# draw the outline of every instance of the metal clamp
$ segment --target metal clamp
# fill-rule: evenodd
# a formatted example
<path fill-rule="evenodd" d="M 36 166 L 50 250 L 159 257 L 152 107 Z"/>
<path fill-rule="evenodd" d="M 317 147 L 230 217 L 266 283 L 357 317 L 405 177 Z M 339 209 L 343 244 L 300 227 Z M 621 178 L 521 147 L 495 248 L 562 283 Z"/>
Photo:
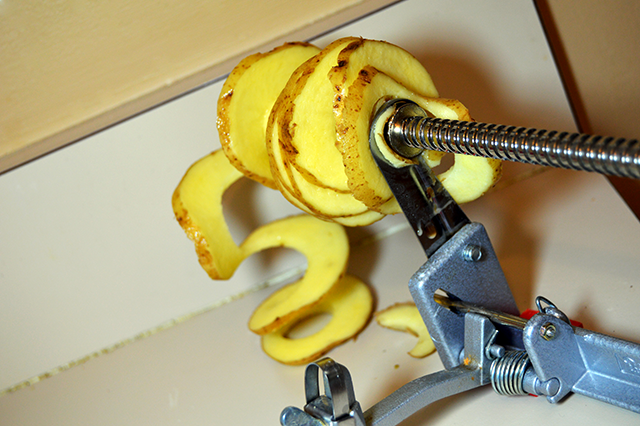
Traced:
<path fill-rule="evenodd" d="M 387 161 L 378 147 L 373 126 L 369 137 L 372 155 L 420 242 L 428 259 L 410 280 L 409 288 L 446 369 L 411 381 L 364 412 L 356 400 L 350 374 L 345 367 L 328 358 L 309 365 L 305 373 L 306 404 L 303 410 L 289 406 L 281 413 L 282 426 L 395 426 L 434 401 L 490 383 L 496 392 L 503 395 L 543 394 L 553 404 L 572 391 L 640 413 L 640 345 L 572 326 L 566 315 L 547 299 L 540 297 L 536 300 L 539 312 L 528 321 L 518 316 L 519 312 L 484 227 L 470 221 L 419 155 L 421 149 L 432 149 L 432 130 L 426 131 L 430 118 L 405 101 L 395 99 L 381 108 L 373 122 L 382 118 L 384 108 L 395 108 L 396 116 L 385 123 L 386 142 L 401 155 L 414 160 L 407 166 L 397 167 Z M 572 136 L 568 139 L 549 139 L 555 144 L 576 149 L 568 157 L 598 159 L 591 162 L 553 160 L 556 150 L 543 151 L 550 155 L 542 164 L 606 172 L 611 172 L 614 163 L 621 175 L 640 172 L 640 143 L 636 141 L 616 141 L 589 139 L 583 145 L 584 138 Z M 471 141 L 501 142 L 471 154 L 487 156 L 489 148 L 509 160 L 515 149 L 510 143 L 516 138 L 532 149 L 549 134 L 527 132 L 524 138 L 518 130 L 506 129 L 504 133 L 474 133 Z M 475 127 L 449 128 L 441 135 L 452 146 L 469 136 Z M 600 151 L 606 141 L 607 161 L 590 154 L 596 146 Z M 318 376 L 322 371 L 325 393 L 321 394 Z"/>
<path fill-rule="evenodd" d="M 364 426 L 364 418 L 360 404 L 356 401 L 350 374 L 347 369 L 330 358 L 324 358 L 308 365 L 305 372 L 305 386 L 306 404 L 303 411 L 295 407 L 286 407 L 281 414 L 281 425 L 286 426 Z M 324 395 L 320 390 L 319 375 L 320 371 L 323 377 Z"/>
<path fill-rule="evenodd" d="M 580 394 L 640 413 L 640 345 L 571 325 L 564 314 L 552 305 L 529 320 L 523 334 L 524 345 L 533 367 L 541 381 L 557 380 L 558 384 L 557 392 L 547 396 L 548 401 L 554 403 L 559 401 L 571 392 Z"/>

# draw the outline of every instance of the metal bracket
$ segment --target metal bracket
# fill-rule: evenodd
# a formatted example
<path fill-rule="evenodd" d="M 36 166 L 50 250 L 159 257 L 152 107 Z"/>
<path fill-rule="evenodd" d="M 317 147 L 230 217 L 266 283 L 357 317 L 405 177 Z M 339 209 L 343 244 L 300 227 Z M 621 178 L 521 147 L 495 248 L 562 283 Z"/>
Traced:
<path fill-rule="evenodd" d="M 554 404 L 571 392 L 580 394 L 640 413 L 640 345 L 577 327 L 575 328 L 561 318 L 551 314 L 540 313 L 530 319 L 524 331 L 524 344 L 532 365 L 540 379 L 544 381 L 555 379 L 559 382 L 558 392 L 546 398 Z"/>
<path fill-rule="evenodd" d="M 414 274 L 409 283 L 411 294 L 421 314 L 445 368 L 450 369 L 460 364 L 462 351 L 464 346 L 464 316 L 453 312 L 443 307 L 434 300 L 434 294 L 439 290 L 444 291 L 450 299 L 461 300 L 513 315 L 519 315 L 519 311 L 484 227 L 477 223 L 467 224 L 448 241 Z M 509 337 L 508 341 L 518 343 L 522 337 L 511 328 L 500 329 L 502 337 Z M 518 345 L 511 342 L 511 346 Z"/>

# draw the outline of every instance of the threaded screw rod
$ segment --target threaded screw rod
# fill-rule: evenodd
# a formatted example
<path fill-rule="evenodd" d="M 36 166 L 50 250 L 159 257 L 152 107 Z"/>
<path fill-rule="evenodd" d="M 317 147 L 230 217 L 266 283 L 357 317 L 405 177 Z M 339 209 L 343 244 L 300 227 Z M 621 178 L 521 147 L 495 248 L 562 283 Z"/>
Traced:
<path fill-rule="evenodd" d="M 510 161 L 584 171 L 596 172 L 608 175 L 640 179 L 640 142 L 636 139 L 628 139 L 534 129 L 530 128 L 425 117 L 426 113 L 415 115 L 417 105 L 409 101 L 401 101 L 394 104 L 396 111 L 386 123 L 386 142 L 401 155 L 406 155 L 407 151 L 414 152 L 424 149 L 442 151 L 457 154 L 465 154 Z"/>

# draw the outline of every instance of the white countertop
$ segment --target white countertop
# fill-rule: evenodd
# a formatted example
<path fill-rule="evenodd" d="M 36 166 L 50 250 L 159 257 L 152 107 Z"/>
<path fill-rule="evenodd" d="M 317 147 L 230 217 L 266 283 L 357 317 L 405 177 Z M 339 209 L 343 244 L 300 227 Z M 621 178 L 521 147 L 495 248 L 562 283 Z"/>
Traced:
<path fill-rule="evenodd" d="M 258 290 L 230 303 L 221 303 L 300 263 L 299 257 L 288 255 L 250 258 L 230 282 L 212 282 L 199 267 L 192 246 L 175 221 L 170 204 L 171 193 L 190 164 L 219 146 L 215 129 L 215 104 L 222 82 L 217 82 L 0 176 L 0 195 L 3 205 L 0 227 L 0 389 L 20 388 L 0 397 L 0 417 L 2 425 L 143 424 L 276 424 L 282 407 L 303 404 L 302 367 L 284 367 L 270 360 L 259 349 L 259 339 L 245 328 L 249 315 L 271 289 Z M 606 181 L 599 175 L 553 170 L 499 189 L 463 209 L 472 220 L 485 224 L 521 310 L 534 306 L 535 295 L 543 294 L 590 329 L 640 342 L 638 303 L 640 231 L 638 221 Z M 458 2 L 405 1 L 314 40 L 320 47 L 345 34 L 388 40 L 414 53 L 428 68 L 442 96 L 462 99 L 477 120 L 574 131 L 570 110 L 532 2 Z M 485 389 L 434 404 L 409 424 L 495 423 L 497 410 L 510 423 L 535 418 L 560 419 L 567 424 L 588 424 L 596 419 L 629 425 L 636 415 L 577 395 L 554 407 L 540 398 L 502 398 Z M 441 368 L 437 355 L 418 361 L 407 356 L 412 338 L 371 325 L 355 340 L 329 354 L 351 370 L 358 398 L 364 409 L 410 379 Z M 349 269 L 364 278 L 378 293 L 378 309 L 409 298 L 406 282 L 425 259 L 407 228 L 372 245 L 354 248 Z M 261 223 L 295 212 L 278 193 L 246 183 L 230 197 L 229 219 L 239 239 Z M 351 230 L 353 239 L 404 223 L 398 215 L 365 230 Z M 504 181 L 532 168 L 509 164 Z M 38 382 L 39 375 L 70 363 L 79 364 Z M 241 214 L 241 205 L 248 202 L 257 207 L 249 214 Z M 84 362 L 78 362 L 107 348 L 107 353 Z M 160 328 L 148 338 L 135 337 Z M 20 387 L 28 379 L 33 385 Z"/>

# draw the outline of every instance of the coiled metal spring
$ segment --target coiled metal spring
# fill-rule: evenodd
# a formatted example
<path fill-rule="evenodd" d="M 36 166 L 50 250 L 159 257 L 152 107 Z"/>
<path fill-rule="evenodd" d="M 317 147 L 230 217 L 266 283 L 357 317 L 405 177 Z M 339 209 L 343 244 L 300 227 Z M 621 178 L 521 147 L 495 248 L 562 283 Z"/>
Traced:
<path fill-rule="evenodd" d="M 496 359 L 492 362 L 490 369 L 490 375 L 492 387 L 498 394 L 510 396 L 521 395 L 526 395 L 528 392 L 524 390 L 524 379 L 527 368 L 530 363 L 528 355 L 525 351 L 507 351 L 504 356 Z"/>
<path fill-rule="evenodd" d="M 615 138 L 583 134 L 543 130 L 521 127 L 433 118 L 427 117 L 425 111 L 416 112 L 420 107 L 409 101 L 401 100 L 391 105 L 397 109 L 388 122 L 387 143 L 395 149 L 403 144 L 411 149 L 427 149 L 459 154 L 466 154 L 511 161 L 585 171 L 597 172 L 621 177 L 640 178 L 640 142 L 636 139 Z"/>

